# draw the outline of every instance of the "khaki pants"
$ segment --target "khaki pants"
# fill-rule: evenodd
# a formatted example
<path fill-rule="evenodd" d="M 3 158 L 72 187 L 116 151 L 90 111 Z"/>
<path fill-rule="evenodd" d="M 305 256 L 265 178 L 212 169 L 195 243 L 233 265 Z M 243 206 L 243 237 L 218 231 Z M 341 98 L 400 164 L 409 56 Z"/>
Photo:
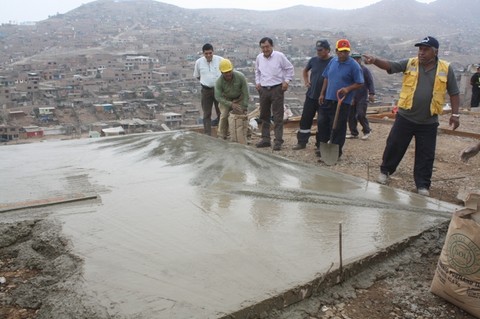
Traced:
<path fill-rule="evenodd" d="M 229 126 L 228 119 L 231 108 L 222 104 L 219 105 L 221 112 L 220 118 L 218 126 L 217 135 L 218 138 L 227 139 L 228 132 Z"/>

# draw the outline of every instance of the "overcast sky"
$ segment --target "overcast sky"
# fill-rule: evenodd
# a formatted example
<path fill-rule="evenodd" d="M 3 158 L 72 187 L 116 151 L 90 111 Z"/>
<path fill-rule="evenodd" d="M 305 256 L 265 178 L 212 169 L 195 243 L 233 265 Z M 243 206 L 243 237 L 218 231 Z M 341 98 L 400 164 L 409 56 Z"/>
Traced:
<path fill-rule="evenodd" d="M 169 3 L 184 8 L 238 8 L 256 10 L 272 10 L 289 7 L 302 4 L 305 5 L 327 8 L 348 9 L 360 8 L 381 1 L 379 0 L 274 0 L 276 1 L 268 0 L 261 1 L 255 0 L 211 0 L 207 1 L 195 0 L 167 0 L 159 2 Z M 92 0 L 3 0 L 0 9 L 0 23 L 34 21 L 38 21 L 46 19 L 50 16 L 59 13 L 65 13 L 87 3 L 92 2 Z M 418 0 L 416 1 L 428 3 L 436 0 Z"/>

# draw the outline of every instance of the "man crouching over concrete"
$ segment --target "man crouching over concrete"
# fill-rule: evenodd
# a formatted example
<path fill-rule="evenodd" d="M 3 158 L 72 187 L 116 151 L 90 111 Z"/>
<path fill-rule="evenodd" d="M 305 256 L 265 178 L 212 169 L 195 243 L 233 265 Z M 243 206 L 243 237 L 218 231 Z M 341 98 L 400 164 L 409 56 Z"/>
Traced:
<path fill-rule="evenodd" d="M 240 72 L 233 69 L 233 65 L 229 59 L 224 59 L 220 61 L 219 68 L 222 75 L 217 79 L 215 87 L 215 97 L 218 102 L 219 100 L 221 114 L 218 129 L 217 136 L 223 139 L 227 139 L 229 128 L 229 117 L 230 113 L 241 115 L 245 115 L 245 122 L 246 122 L 246 112 L 248 107 L 249 97 L 247 81 L 244 75 Z M 245 135 L 248 127 L 247 123 L 245 123 Z"/>

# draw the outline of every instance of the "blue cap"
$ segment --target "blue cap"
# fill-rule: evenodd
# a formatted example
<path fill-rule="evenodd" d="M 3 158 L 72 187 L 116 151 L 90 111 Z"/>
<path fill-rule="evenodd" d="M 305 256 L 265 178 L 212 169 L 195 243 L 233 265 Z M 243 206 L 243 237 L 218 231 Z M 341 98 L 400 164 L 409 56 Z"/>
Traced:
<path fill-rule="evenodd" d="M 419 42 L 415 44 L 416 47 L 423 46 L 429 46 L 437 49 L 439 48 L 439 44 L 438 40 L 431 36 L 427 36 Z"/>
<path fill-rule="evenodd" d="M 328 41 L 326 40 L 318 40 L 316 43 L 316 49 L 323 49 L 321 48 L 328 50 L 330 50 L 330 45 Z"/>

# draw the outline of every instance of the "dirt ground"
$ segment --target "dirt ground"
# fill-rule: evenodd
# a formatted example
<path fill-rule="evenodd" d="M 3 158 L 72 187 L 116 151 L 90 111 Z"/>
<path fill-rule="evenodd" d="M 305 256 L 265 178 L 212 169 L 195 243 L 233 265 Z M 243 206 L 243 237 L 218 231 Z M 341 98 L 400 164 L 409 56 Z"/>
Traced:
<path fill-rule="evenodd" d="M 443 246 L 448 223 L 425 233 L 404 250 L 324 293 L 292 306 L 284 310 L 257 316 L 266 319 L 315 319 L 320 318 L 357 319 L 414 318 L 418 319 L 437 318 L 475 318 L 460 309 L 430 293 L 429 289 L 439 254 Z M 48 225 L 43 221 L 39 220 L 20 223 L 0 224 L 0 319 L 53 318 L 75 318 L 113 318 L 104 313 L 83 309 L 79 296 L 68 296 L 69 287 L 81 273 L 81 261 L 68 252 L 68 242 L 62 239 L 60 226 Z M 467 192 L 480 189 L 480 156 L 474 157 L 467 163 L 462 163 L 459 159 L 460 150 L 476 142 L 471 138 L 440 134 L 438 138 L 435 167 L 430 197 L 460 205 Z M 391 126 L 387 120 L 371 124 L 373 131 L 369 140 L 353 139 L 345 142 L 343 159 L 329 169 L 374 181 L 378 174 L 385 141 Z M 297 143 L 295 129 L 285 129 L 285 145 L 275 154 L 299 161 L 325 167 L 314 154 L 314 137 L 305 150 L 293 151 L 292 147 Z M 390 186 L 409 191 L 415 191 L 412 174 L 413 160 L 413 141 L 410 149 L 390 182 Z M 471 113 L 466 111 L 462 113 L 460 131 L 480 133 L 479 121 L 480 113 Z M 69 308 L 79 310 L 73 314 L 62 313 L 62 305 L 57 303 L 62 297 L 70 303 Z M 441 117 L 441 128 L 448 128 L 448 115 Z M 263 152 L 272 152 L 272 149 L 258 149 Z M 259 137 L 253 137 L 254 144 Z"/>
<path fill-rule="evenodd" d="M 478 140 L 471 138 L 450 135 L 440 132 L 437 141 L 436 156 L 430 192 L 430 197 L 457 204 L 462 204 L 466 192 L 475 189 L 479 189 L 480 157 L 473 158 L 467 163 L 462 163 L 459 159 L 460 152 L 466 147 L 473 144 Z M 342 158 L 333 166 L 328 166 L 332 170 L 363 178 L 372 181 L 376 181 L 386 140 L 393 120 L 381 119 L 371 123 L 372 133 L 368 140 L 356 139 L 347 139 L 343 149 Z M 292 146 L 296 144 L 296 129 L 285 129 L 285 143 L 281 151 L 276 152 L 276 154 L 290 158 L 296 161 L 306 162 L 325 167 L 326 165 L 318 160 L 314 153 L 315 136 L 312 136 L 306 149 L 297 151 L 292 151 Z M 396 173 L 391 176 L 389 186 L 413 192 L 416 192 L 413 176 L 414 140 L 412 142 Z M 480 112 L 471 112 L 465 111 L 460 120 L 460 126 L 457 131 L 480 134 Z M 442 115 L 439 128 L 452 131 L 448 124 L 449 115 Z M 262 151 L 272 151 L 269 149 L 258 149 Z"/>

